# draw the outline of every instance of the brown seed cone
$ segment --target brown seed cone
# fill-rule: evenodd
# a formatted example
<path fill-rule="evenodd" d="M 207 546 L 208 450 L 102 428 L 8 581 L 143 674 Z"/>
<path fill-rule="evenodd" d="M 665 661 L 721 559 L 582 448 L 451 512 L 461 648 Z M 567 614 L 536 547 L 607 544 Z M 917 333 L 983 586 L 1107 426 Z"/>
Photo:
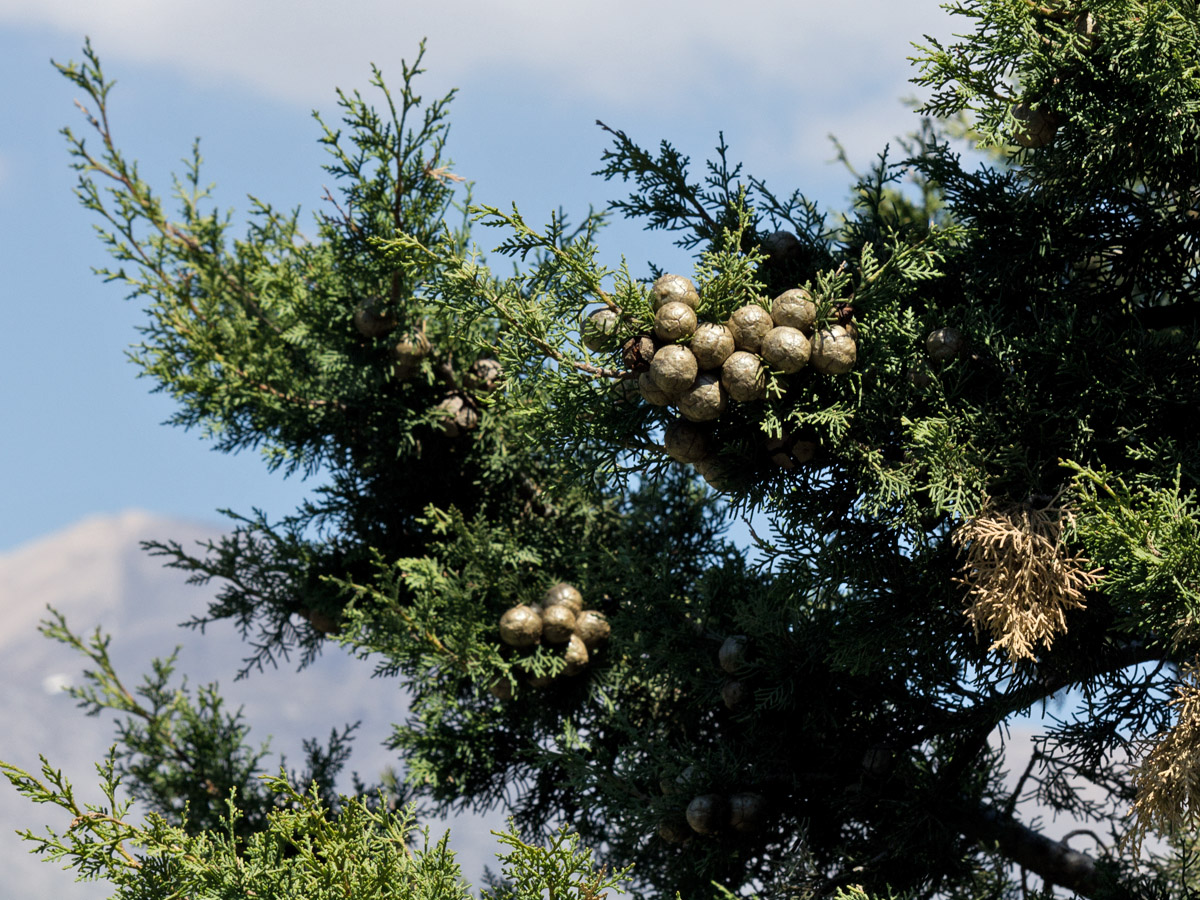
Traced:
<path fill-rule="evenodd" d="M 575 628 L 575 636 L 579 637 L 585 647 L 590 650 L 596 648 L 610 637 L 611 627 L 604 615 L 596 610 L 585 610 L 576 617 Z"/>
<path fill-rule="evenodd" d="M 721 368 L 721 382 L 732 399 L 741 402 L 750 402 L 762 399 L 766 389 L 766 374 L 757 355 L 746 351 L 737 351 L 728 358 Z"/>
<path fill-rule="evenodd" d="M 579 674 L 589 665 L 589 648 L 578 634 L 571 634 L 564 657 L 566 664 L 564 675 L 571 676 Z"/>
<path fill-rule="evenodd" d="M 612 384 L 610 391 L 610 397 L 614 403 L 623 404 L 629 404 L 634 403 L 640 394 L 638 378 L 627 377 L 618 379 Z"/>
<path fill-rule="evenodd" d="M 505 701 L 513 699 L 513 685 L 507 677 L 502 676 L 493 681 L 489 688 L 489 692 L 498 699 Z"/>
<path fill-rule="evenodd" d="M 661 340 L 669 343 L 690 338 L 697 328 L 697 318 L 693 308 L 679 301 L 672 301 L 662 305 L 655 314 L 654 323 L 654 333 Z"/>
<path fill-rule="evenodd" d="M 542 616 L 535 608 L 525 605 L 518 605 L 507 610 L 500 619 L 499 628 L 502 641 L 511 646 L 519 648 L 531 647 L 539 643 L 542 633 Z"/>
<path fill-rule="evenodd" d="M 358 307 L 354 313 L 354 324 L 359 333 L 368 338 L 377 338 L 385 335 L 397 327 L 397 320 L 389 311 L 381 311 L 370 305 Z"/>
<path fill-rule="evenodd" d="M 542 613 L 542 638 L 549 644 L 559 644 L 569 641 L 572 635 L 576 620 L 576 614 L 565 602 L 545 608 Z"/>
<path fill-rule="evenodd" d="M 944 362 L 959 357 L 966 348 L 966 340 L 961 331 L 951 325 L 934 330 L 928 336 L 925 343 L 926 352 L 931 359 L 937 362 Z"/>
<path fill-rule="evenodd" d="M 690 827 L 698 833 L 708 835 L 717 834 L 724 828 L 728 820 L 729 814 L 728 802 L 725 797 L 719 794 L 704 794 L 694 797 L 687 807 L 686 818 Z"/>
<path fill-rule="evenodd" d="M 336 619 L 320 611 L 307 608 L 300 608 L 299 612 L 301 616 L 308 620 L 313 629 L 322 634 L 336 633 L 340 632 L 340 627 Z"/>
<path fill-rule="evenodd" d="M 644 371 L 638 376 L 637 383 L 638 390 L 643 399 L 648 403 L 655 406 L 669 406 L 677 400 L 677 395 L 665 392 L 660 388 L 650 371 Z"/>
<path fill-rule="evenodd" d="M 499 361 L 489 358 L 480 358 L 473 363 L 464 377 L 464 385 L 468 390 L 478 393 L 489 393 L 497 387 L 503 375 L 503 369 Z"/>
<path fill-rule="evenodd" d="M 692 833 L 685 822 L 674 819 L 665 819 L 659 824 L 658 834 L 664 841 L 674 844 L 682 844 L 691 839 Z"/>
<path fill-rule="evenodd" d="M 430 343 L 422 332 L 417 332 L 403 335 L 398 340 L 391 348 L 391 354 L 396 361 L 403 365 L 414 365 L 430 354 L 432 348 Z"/>
<path fill-rule="evenodd" d="M 784 292 L 776 297 L 772 303 L 771 316 L 775 326 L 795 328 L 810 336 L 815 326 L 816 314 L 816 305 L 810 292 L 802 288 L 795 288 Z"/>
<path fill-rule="evenodd" d="M 479 413 L 475 406 L 460 394 L 454 393 L 442 400 L 437 406 L 442 419 L 441 430 L 447 436 L 453 438 L 458 437 L 476 428 L 479 423 Z"/>
<path fill-rule="evenodd" d="M 581 329 L 582 342 L 586 348 L 596 353 L 606 352 L 615 349 L 618 343 L 618 330 L 620 326 L 620 316 L 616 311 L 608 308 L 602 308 L 591 313 L 584 319 Z"/>
<path fill-rule="evenodd" d="M 748 638 L 744 635 L 733 635 L 726 638 L 719 651 L 718 658 L 720 667 L 728 673 L 733 674 L 744 664 L 748 646 Z"/>
<path fill-rule="evenodd" d="M 699 301 L 699 296 L 694 284 L 690 279 L 684 276 L 672 274 L 664 274 L 655 281 L 650 290 L 650 297 L 652 309 L 656 312 L 665 304 L 671 302 L 680 302 L 684 303 L 693 309 L 697 308 Z"/>
<path fill-rule="evenodd" d="M 679 410 L 684 417 L 695 422 L 711 421 L 719 417 L 727 405 L 727 394 L 716 374 L 704 373 L 698 376 L 689 389 L 679 396 L 677 403 Z"/>
<path fill-rule="evenodd" d="M 554 675 L 546 674 L 548 675 L 530 675 L 527 680 L 527 684 L 531 687 L 537 689 L 541 689 L 549 686 L 555 679 Z"/>
<path fill-rule="evenodd" d="M 667 454 L 673 459 L 682 463 L 694 463 L 706 457 L 709 453 L 704 432 L 686 420 L 676 420 L 667 425 L 664 435 L 664 444 Z"/>
<path fill-rule="evenodd" d="M 854 340 L 843 326 L 835 325 L 827 330 L 817 332 L 812 342 L 812 351 L 809 364 L 820 373 L 830 375 L 847 373 L 853 368 L 857 357 L 857 348 Z"/>
<path fill-rule="evenodd" d="M 740 792 L 732 795 L 729 800 L 729 826 L 738 833 L 752 833 L 758 831 L 762 826 L 766 810 L 766 801 L 761 795 L 751 792 Z"/>
<path fill-rule="evenodd" d="M 689 345 L 701 370 L 715 369 L 720 367 L 735 350 L 733 334 L 725 325 L 714 323 L 702 323 L 697 327 Z"/>
<path fill-rule="evenodd" d="M 622 344 L 622 359 L 626 368 L 632 371 L 643 371 L 648 370 L 656 351 L 655 344 L 651 335 L 647 334 L 639 334 L 631 337 Z"/>
<path fill-rule="evenodd" d="M 576 587 L 568 583 L 561 582 L 555 584 L 545 592 L 542 602 L 543 607 L 547 609 L 556 605 L 565 605 L 577 616 L 582 610 L 583 606 L 582 595 Z"/>
<path fill-rule="evenodd" d="M 797 465 L 809 462 L 816 456 L 819 445 L 815 440 L 800 437 L 796 435 L 786 435 L 781 438 L 770 438 L 765 443 L 765 448 L 772 461 L 781 468 L 794 469 Z"/>
<path fill-rule="evenodd" d="M 708 485 L 718 491 L 725 491 L 731 488 L 734 482 L 734 470 L 732 464 L 727 460 L 713 455 L 693 464 L 695 469 L 704 479 Z"/>
<path fill-rule="evenodd" d="M 738 680 L 730 680 L 725 683 L 722 689 L 722 699 L 725 705 L 730 711 L 738 712 L 748 709 L 753 703 L 753 692 L 745 682 Z"/>
<path fill-rule="evenodd" d="M 760 350 L 762 340 L 774 325 L 771 315 L 763 308 L 755 304 L 750 304 L 737 309 L 726 324 L 733 336 L 736 349 L 756 353 Z"/>
<path fill-rule="evenodd" d="M 761 351 L 763 359 L 773 368 L 786 374 L 791 374 L 799 371 L 807 365 L 811 354 L 810 342 L 800 330 L 789 326 L 778 326 L 769 331 L 763 340 Z"/>
<path fill-rule="evenodd" d="M 794 233 L 787 231 L 777 231 L 764 237 L 761 242 L 762 249 L 766 252 L 772 262 L 779 263 L 795 258 L 802 253 L 803 247 L 799 239 Z"/>
<path fill-rule="evenodd" d="M 697 362 L 693 354 L 687 347 L 679 345 L 668 345 L 657 351 L 651 363 L 650 372 L 658 387 L 666 393 L 677 396 L 685 391 L 693 384 L 699 371 Z"/>
<path fill-rule="evenodd" d="M 1049 144 L 1053 139 L 1058 129 L 1059 117 L 1055 111 L 1039 107 L 1035 108 L 1027 103 L 1023 102 L 1015 105 L 1012 109 L 1012 115 L 1017 124 L 1012 135 L 1013 142 L 1025 148 L 1036 149 Z"/>

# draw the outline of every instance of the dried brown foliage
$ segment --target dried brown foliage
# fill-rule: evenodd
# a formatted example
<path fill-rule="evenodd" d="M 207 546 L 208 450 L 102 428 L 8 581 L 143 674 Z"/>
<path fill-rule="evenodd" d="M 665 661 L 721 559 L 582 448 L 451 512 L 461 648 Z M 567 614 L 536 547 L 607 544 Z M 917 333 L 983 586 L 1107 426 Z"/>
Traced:
<path fill-rule="evenodd" d="M 997 504 L 989 498 L 978 515 L 959 526 L 951 537 L 965 558 L 958 581 L 966 585 L 969 604 L 966 614 L 978 636 L 985 631 L 994 639 L 989 649 L 1002 649 L 1014 663 L 1021 659 L 1035 659 L 1034 648 L 1038 643 L 1048 650 L 1055 636 L 1066 631 L 1066 611 L 1085 607 L 1084 591 L 1099 581 L 1101 576 L 1084 555 L 1071 553 L 1061 539 L 1070 514 L 1053 500 L 1040 508 L 1028 503 Z"/>
<path fill-rule="evenodd" d="M 1178 719 L 1174 727 L 1166 732 L 1134 772 L 1133 777 L 1136 795 L 1132 810 L 1134 823 L 1126 839 L 1138 852 L 1147 831 L 1165 834 L 1185 827 L 1194 828 L 1200 820 L 1200 673 L 1194 663 L 1184 666 L 1176 698 L 1169 704 L 1177 709 Z"/>

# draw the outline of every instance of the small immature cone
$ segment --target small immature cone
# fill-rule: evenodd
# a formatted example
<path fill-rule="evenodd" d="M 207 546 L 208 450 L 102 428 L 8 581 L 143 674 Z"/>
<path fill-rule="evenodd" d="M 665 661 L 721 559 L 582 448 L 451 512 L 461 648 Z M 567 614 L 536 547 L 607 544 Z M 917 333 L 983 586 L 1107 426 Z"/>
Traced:
<path fill-rule="evenodd" d="M 578 615 L 582 610 L 583 606 L 582 595 L 576 587 L 568 583 L 559 582 L 547 590 L 543 598 L 542 605 L 547 609 L 556 605 L 566 605 L 574 614 Z"/>
<path fill-rule="evenodd" d="M 814 330 L 817 309 L 810 292 L 802 288 L 795 288 L 784 292 L 775 298 L 772 304 L 771 316 L 775 326 L 795 328 L 808 335 Z"/>
<path fill-rule="evenodd" d="M 559 644 L 569 641 L 572 635 L 576 620 L 576 613 L 567 604 L 557 604 L 544 609 L 542 613 L 542 637 L 547 643 Z"/>
<path fill-rule="evenodd" d="M 736 349 L 757 353 L 760 349 L 762 340 L 774 325 L 771 315 L 763 308 L 754 303 L 740 308 L 734 312 L 727 324 L 733 336 Z"/>
<path fill-rule="evenodd" d="M 575 630 L 575 636 L 579 638 L 587 649 L 594 649 L 609 638 L 612 628 L 602 613 L 594 610 L 585 610 L 576 617 Z"/>
<path fill-rule="evenodd" d="M 855 341 L 843 326 L 835 325 L 829 329 L 817 332 L 813 337 L 810 364 L 821 374 L 843 374 L 852 370 L 856 361 L 857 353 Z"/>
<path fill-rule="evenodd" d="M 664 435 L 664 444 L 667 454 L 673 459 L 682 463 L 694 463 L 708 456 L 707 443 L 703 432 L 693 424 L 683 420 L 675 420 L 666 427 Z"/>
<path fill-rule="evenodd" d="M 727 800 L 721 794 L 704 794 L 694 797 L 687 807 L 686 816 L 689 826 L 698 833 L 708 835 L 719 833 L 728 821 L 729 809 Z"/>
<path fill-rule="evenodd" d="M 766 389 L 766 377 L 759 358 L 756 354 L 744 351 L 737 351 L 728 358 L 721 368 L 721 382 L 732 399 L 741 402 L 750 402 L 762 399 Z"/>
<path fill-rule="evenodd" d="M 517 648 L 531 647 L 539 643 L 542 633 L 542 618 L 537 610 L 527 605 L 518 605 L 507 610 L 500 619 L 499 625 L 501 638 L 504 643 Z"/>
<path fill-rule="evenodd" d="M 658 310 L 654 319 L 654 333 L 661 340 L 669 343 L 690 338 L 697 328 L 697 318 L 693 308 L 679 301 L 672 301 L 662 305 Z"/>
<path fill-rule="evenodd" d="M 727 405 L 727 394 L 716 374 L 702 373 L 696 378 L 691 387 L 678 398 L 678 409 L 685 418 L 695 422 L 711 421 L 719 417 Z"/>
<path fill-rule="evenodd" d="M 653 284 L 650 291 L 651 308 L 656 312 L 665 304 L 671 302 L 681 302 L 694 309 L 699 305 L 699 296 L 694 284 L 690 279 L 684 276 L 672 274 L 663 274 Z"/>
<path fill-rule="evenodd" d="M 679 395 L 691 387 L 699 371 L 696 358 L 688 348 L 680 345 L 669 345 L 657 351 L 651 363 L 650 372 L 659 388 L 668 394 Z"/>
<path fill-rule="evenodd" d="M 786 374 L 798 372 L 808 364 L 811 353 L 810 343 L 805 335 L 798 329 L 787 326 L 778 326 L 769 331 L 763 340 L 761 350 L 762 357 L 773 368 Z"/>
<path fill-rule="evenodd" d="M 714 323 L 702 323 L 696 329 L 689 344 L 701 370 L 718 369 L 735 350 L 733 334 L 725 325 Z"/>

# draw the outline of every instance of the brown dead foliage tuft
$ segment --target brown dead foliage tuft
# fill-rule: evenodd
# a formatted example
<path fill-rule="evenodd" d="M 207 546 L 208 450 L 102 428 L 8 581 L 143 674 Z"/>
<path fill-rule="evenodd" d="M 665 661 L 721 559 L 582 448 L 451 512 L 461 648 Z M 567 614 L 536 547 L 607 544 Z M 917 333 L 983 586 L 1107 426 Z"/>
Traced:
<path fill-rule="evenodd" d="M 1200 820 L 1200 672 L 1194 662 L 1183 667 L 1180 684 L 1176 688 L 1176 698 L 1169 703 L 1177 710 L 1178 718 L 1176 724 L 1164 734 L 1150 752 L 1134 771 L 1132 780 L 1137 794 L 1132 809 L 1134 822 L 1125 840 L 1138 853 L 1147 831 L 1165 834 L 1184 828 L 1194 829 Z"/>
<path fill-rule="evenodd" d="M 1034 660 L 1035 644 L 1049 649 L 1055 636 L 1066 632 L 1066 611 L 1085 607 L 1084 591 L 1102 578 L 1085 555 L 1071 553 L 1061 539 L 1071 514 L 1053 500 L 1041 507 L 1026 503 L 998 503 L 989 498 L 978 515 L 959 526 L 951 537 L 965 558 L 957 581 L 966 585 L 969 606 L 966 612 L 978 637 L 984 631 L 994 640 L 988 649 L 1002 649 L 1014 663 L 1022 659 Z"/>

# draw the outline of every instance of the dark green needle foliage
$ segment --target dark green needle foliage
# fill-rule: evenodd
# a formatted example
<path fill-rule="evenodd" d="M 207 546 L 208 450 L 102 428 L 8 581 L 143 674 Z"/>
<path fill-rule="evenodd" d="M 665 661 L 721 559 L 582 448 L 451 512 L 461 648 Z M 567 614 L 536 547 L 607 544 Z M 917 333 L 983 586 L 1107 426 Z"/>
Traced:
<path fill-rule="evenodd" d="M 1192 0 L 971 0 L 949 6 L 964 36 L 917 48 L 917 82 L 933 90 L 914 133 L 855 176 L 851 208 L 835 216 L 744 171 L 723 138 L 702 170 L 666 139 L 650 152 L 617 128 L 597 174 L 629 193 L 612 205 L 696 253 L 692 272 L 600 265 L 603 213 L 537 227 L 519 209 L 472 208 L 446 157 L 446 104 L 416 95 L 417 60 L 397 93 L 339 94 L 343 124 L 320 126 L 338 188 L 305 238 L 297 216 L 255 201 L 244 238 L 210 207 L 195 161 L 177 187 L 174 218 L 112 142 L 105 82 L 94 55 L 61 70 L 88 94 L 98 150 L 69 135 L 85 206 L 101 216 L 117 279 L 146 304 L 150 320 L 134 359 L 180 405 L 175 424 L 197 426 L 223 450 L 259 449 L 273 468 L 322 478 L 304 507 L 277 520 L 255 511 L 199 554 L 167 541 L 150 548 L 221 591 L 195 624 L 232 617 L 248 639 L 247 672 L 299 648 L 301 664 L 334 639 L 408 689 L 412 712 L 391 732 L 404 783 L 336 793 L 351 731 L 308 745 L 307 769 L 257 782 L 265 758 L 212 691 L 171 695 L 166 662 L 133 694 L 121 687 L 101 637 L 83 642 L 58 621 L 47 627 L 99 665 L 79 700 L 122 715 L 103 808 L 79 809 L 59 775 L 5 768 L 19 791 L 68 810 L 70 824 L 38 847 L 120 887 L 120 897 L 241 896 L 243 872 L 265 872 L 261 896 L 458 896 L 464 890 L 442 844 L 416 844 L 401 804 L 411 797 L 432 811 L 505 808 L 514 825 L 485 897 L 600 897 L 618 881 L 638 896 L 697 898 L 1184 898 L 1198 893 L 1194 835 L 1200 814 L 1200 510 L 1200 320 L 1196 298 L 1200 228 L 1200 19 Z M 712 362 L 698 332 L 667 333 L 659 309 L 672 297 L 693 308 L 699 328 L 737 338 L 740 357 Z M 754 562 L 723 536 L 728 515 L 755 516 Z M 578 586 L 584 609 L 555 637 L 557 582 Z M 1043 718 L 1029 758 L 1010 740 L 1025 714 Z M 990 162 L 967 163 L 949 134 L 976 135 Z M 1062 843 L 1042 830 L 1055 814 L 1078 822 Z M 144 802 L 146 820 L 134 824 L 124 796 Z M 501 258 L 494 272 L 467 227 Z"/>

